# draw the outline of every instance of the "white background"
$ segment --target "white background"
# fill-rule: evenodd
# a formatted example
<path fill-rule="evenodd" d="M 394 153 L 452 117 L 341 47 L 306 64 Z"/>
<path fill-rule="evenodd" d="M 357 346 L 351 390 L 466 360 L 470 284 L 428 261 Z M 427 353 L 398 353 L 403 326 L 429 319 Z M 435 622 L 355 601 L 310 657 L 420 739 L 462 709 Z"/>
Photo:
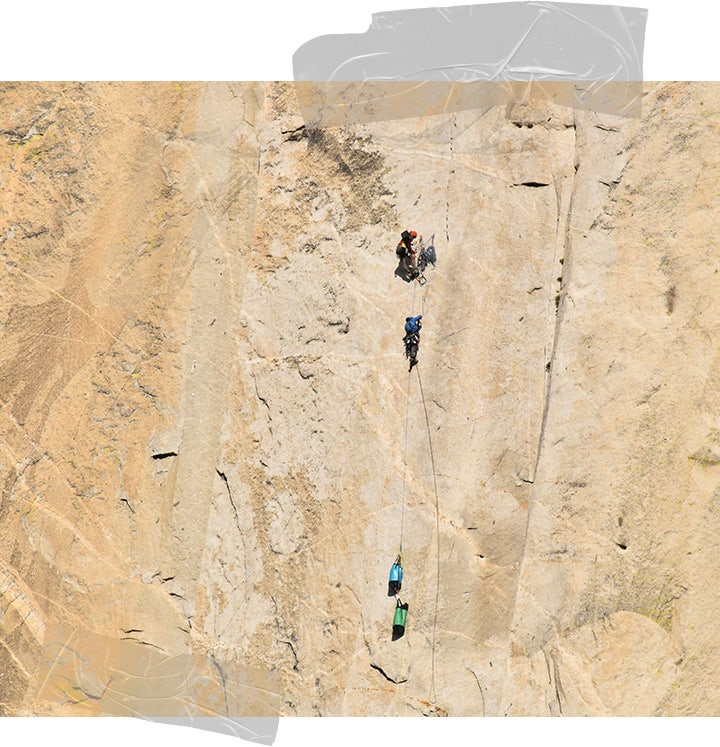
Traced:
<path fill-rule="evenodd" d="M 340 6 L 340 0 L 304 0 L 289 4 L 267 0 L 250 2 L 129 0 L 121 5 L 75 0 L 4 2 L 0 11 L 0 80 L 293 80 L 292 53 L 307 40 L 329 33 L 362 33 L 369 27 L 372 12 L 443 5 L 433 1 L 355 0 L 351 7 Z M 349 747 L 360 745 L 404 747 L 429 744 L 511 747 L 519 740 L 530 745 L 622 747 L 629 744 L 717 744 L 717 720 L 690 719 L 314 719 L 282 719 L 275 744 L 279 747 L 302 745 Z M 651 0 L 633 5 L 649 9 L 645 40 L 644 73 L 645 80 L 719 80 L 718 26 L 709 2 L 698 0 Z M 203 731 L 148 723 L 132 719 L 4 719 L 0 721 L 0 745 L 50 745 L 146 747 L 165 743 L 178 747 L 239 747 L 252 743 Z"/>
<path fill-rule="evenodd" d="M 299 46 L 315 37 L 331 33 L 362 33 L 368 28 L 373 12 L 406 8 L 464 4 L 426 0 L 356 0 L 346 7 L 336 0 L 255 1 L 200 0 L 191 4 L 183 0 L 126 0 L 122 4 L 82 0 L 15 0 L 3 3 L 0 12 L 0 80 L 118 80 L 129 79 L 180 80 L 293 80 L 292 55 Z M 650 0 L 639 3 L 596 3 L 604 5 L 619 4 L 649 9 L 644 60 L 645 80 L 716 80 L 718 64 L 718 30 L 711 2 L 704 0 Z"/>

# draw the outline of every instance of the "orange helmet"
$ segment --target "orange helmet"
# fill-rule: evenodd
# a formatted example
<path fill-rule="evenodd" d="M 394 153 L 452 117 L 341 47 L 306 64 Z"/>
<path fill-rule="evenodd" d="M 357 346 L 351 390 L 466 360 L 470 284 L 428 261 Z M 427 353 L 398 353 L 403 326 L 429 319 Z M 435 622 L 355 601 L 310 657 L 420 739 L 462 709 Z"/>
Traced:
<path fill-rule="evenodd" d="M 413 239 L 417 237 L 417 233 L 414 231 L 409 231 L 409 234 Z"/>

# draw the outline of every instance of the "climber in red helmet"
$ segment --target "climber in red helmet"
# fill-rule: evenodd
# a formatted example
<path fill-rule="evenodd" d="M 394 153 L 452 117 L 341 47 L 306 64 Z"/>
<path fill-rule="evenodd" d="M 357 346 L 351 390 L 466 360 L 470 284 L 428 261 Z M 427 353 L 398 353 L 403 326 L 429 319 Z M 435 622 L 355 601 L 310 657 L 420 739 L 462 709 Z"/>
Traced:
<path fill-rule="evenodd" d="M 397 248 L 396 253 L 408 275 L 413 276 L 417 276 L 417 249 L 412 245 L 417 237 L 417 232 L 404 230 L 401 235 L 401 240 Z"/>

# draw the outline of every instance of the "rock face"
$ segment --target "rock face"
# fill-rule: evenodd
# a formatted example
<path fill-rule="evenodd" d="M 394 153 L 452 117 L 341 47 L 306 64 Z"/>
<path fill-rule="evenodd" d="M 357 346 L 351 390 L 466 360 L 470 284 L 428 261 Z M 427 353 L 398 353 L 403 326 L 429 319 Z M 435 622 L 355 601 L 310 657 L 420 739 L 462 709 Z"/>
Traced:
<path fill-rule="evenodd" d="M 159 655 L 176 663 L 176 674 L 216 670 L 224 676 L 193 696 L 203 714 L 358 715 L 716 715 L 720 712 L 715 550 L 720 532 L 720 428 L 713 387 L 720 382 L 720 286 L 716 193 L 720 144 L 720 88 L 715 84 L 645 84 L 642 121 L 575 111 L 538 100 L 489 110 L 315 130 L 305 129 L 292 84 L 4 84 L 0 90 L 0 298 L 0 522 L 0 680 L 4 715 L 74 715 L 124 712 L 108 659 Z M 396 276 L 395 245 L 404 227 L 433 238 L 439 260 L 422 287 Z M 388 572 L 401 544 L 405 576 L 400 596 L 409 606 L 406 634 L 393 642 Z M 419 366 L 409 375 L 401 341 L 405 316 L 423 313 Z M 83 659 L 83 680 L 60 654 L 74 642 Z M 139 684 L 127 698 L 150 715 L 156 705 Z"/>

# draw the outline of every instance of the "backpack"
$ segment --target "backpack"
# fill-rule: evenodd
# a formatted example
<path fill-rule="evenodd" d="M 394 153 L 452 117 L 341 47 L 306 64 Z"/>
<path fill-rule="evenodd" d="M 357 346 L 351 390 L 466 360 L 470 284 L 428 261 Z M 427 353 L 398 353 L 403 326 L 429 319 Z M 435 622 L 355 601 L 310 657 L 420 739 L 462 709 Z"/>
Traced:
<path fill-rule="evenodd" d="M 426 263 L 435 266 L 437 261 L 435 248 L 432 244 L 424 249 L 424 258 Z"/>
<path fill-rule="evenodd" d="M 397 245 L 396 251 L 396 255 L 399 260 L 404 259 L 407 255 L 407 251 L 405 246 L 402 242 Z"/>

